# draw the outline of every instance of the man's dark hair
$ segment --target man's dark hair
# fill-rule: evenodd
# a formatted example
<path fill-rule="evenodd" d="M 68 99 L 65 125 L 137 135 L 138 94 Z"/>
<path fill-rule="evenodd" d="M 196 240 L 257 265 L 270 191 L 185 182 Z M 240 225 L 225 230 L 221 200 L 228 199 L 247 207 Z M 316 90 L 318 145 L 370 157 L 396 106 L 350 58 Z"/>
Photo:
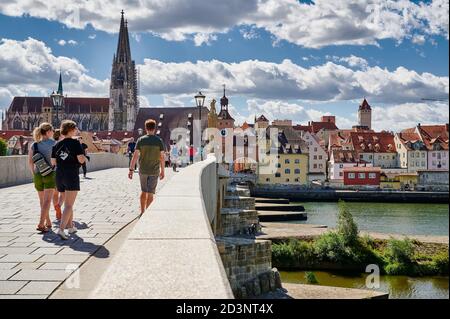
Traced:
<path fill-rule="evenodd" d="M 147 119 L 149 120 L 146 120 L 145 124 L 145 128 L 147 131 L 151 131 L 155 130 L 156 126 L 156 121 L 152 119 Z"/>

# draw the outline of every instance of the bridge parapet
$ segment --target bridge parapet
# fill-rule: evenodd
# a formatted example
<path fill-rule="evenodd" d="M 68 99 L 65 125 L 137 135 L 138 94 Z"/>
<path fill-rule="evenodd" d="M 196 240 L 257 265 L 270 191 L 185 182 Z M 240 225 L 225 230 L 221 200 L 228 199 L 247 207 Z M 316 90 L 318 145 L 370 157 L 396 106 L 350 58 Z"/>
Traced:
<path fill-rule="evenodd" d="M 183 169 L 168 181 L 158 193 L 150 208 L 137 223 L 113 260 L 91 295 L 94 298 L 168 298 L 172 299 L 233 298 L 233 294 L 216 245 L 211 225 L 214 225 L 217 213 L 217 166 L 214 156 L 208 156 L 207 160 L 195 164 Z"/>
<path fill-rule="evenodd" d="M 0 188 L 5 187 L 18 185 L 32 182 L 33 177 L 28 167 L 28 156 L 24 155 L 18 155 L 16 156 L 4 156 L 0 157 Z M 94 153 L 90 154 L 89 153 L 90 159 L 87 164 L 88 171 L 94 171 L 112 168 L 123 168 L 128 167 L 128 156 L 110 153 Z"/>

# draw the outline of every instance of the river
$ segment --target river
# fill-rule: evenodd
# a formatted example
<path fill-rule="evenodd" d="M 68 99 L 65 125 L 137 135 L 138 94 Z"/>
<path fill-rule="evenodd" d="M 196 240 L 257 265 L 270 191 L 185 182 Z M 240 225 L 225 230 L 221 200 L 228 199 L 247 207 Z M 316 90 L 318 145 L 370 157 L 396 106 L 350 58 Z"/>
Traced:
<path fill-rule="evenodd" d="M 348 202 L 346 203 L 356 222 L 360 230 L 384 233 L 391 233 L 407 235 L 424 235 L 449 236 L 449 204 L 417 204 L 395 203 L 374 203 Z M 338 211 L 338 204 L 334 202 L 306 202 L 304 203 L 297 203 L 304 206 L 308 216 L 308 220 L 300 223 L 315 224 L 325 225 L 333 228 L 336 224 L 336 219 Z"/>
<path fill-rule="evenodd" d="M 394 299 L 449 299 L 449 277 L 421 277 L 415 278 L 403 276 L 392 276 L 382 275 L 380 278 L 380 287 L 375 290 L 389 293 L 389 298 Z M 313 271 L 316 277 L 319 285 L 350 288 L 367 289 L 365 283 L 367 274 L 346 274 L 341 272 L 337 273 L 320 271 Z M 283 282 L 290 283 L 306 284 L 305 275 L 304 271 L 287 272 L 283 271 L 280 274 Z"/>

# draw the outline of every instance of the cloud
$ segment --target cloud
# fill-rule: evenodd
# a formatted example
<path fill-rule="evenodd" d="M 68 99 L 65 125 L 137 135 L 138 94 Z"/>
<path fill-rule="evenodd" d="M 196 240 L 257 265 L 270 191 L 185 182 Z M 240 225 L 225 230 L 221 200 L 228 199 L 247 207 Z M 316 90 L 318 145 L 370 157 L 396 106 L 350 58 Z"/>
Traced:
<path fill-rule="evenodd" d="M 195 46 L 202 46 L 203 44 L 210 45 L 212 41 L 216 41 L 217 39 L 217 35 L 213 34 L 203 33 L 196 33 L 194 37 L 194 42 Z"/>
<path fill-rule="evenodd" d="M 78 42 L 74 40 L 69 40 L 67 41 L 63 39 L 59 40 L 57 43 L 61 46 L 65 46 L 66 44 L 74 46 L 78 44 Z"/>
<path fill-rule="evenodd" d="M 42 95 L 47 95 L 56 88 L 60 68 L 63 73 L 63 83 L 65 91 L 73 96 L 105 96 L 108 92 L 109 79 L 99 80 L 88 75 L 88 71 L 78 60 L 62 56 L 55 56 L 49 47 L 43 42 L 32 38 L 29 38 L 23 41 L 4 39 L 0 40 L 0 74 L 9 75 L 0 77 L 1 96 L 5 96 L 10 99 L 12 96 L 33 94 Z M 3 107 L 9 104 L 10 100 L 6 104 L 2 104 Z"/>
<path fill-rule="evenodd" d="M 94 40 L 96 38 L 96 34 L 92 34 L 88 36 L 89 39 Z"/>
<path fill-rule="evenodd" d="M 240 32 L 243 38 L 247 40 L 250 40 L 259 38 L 259 35 L 255 27 L 253 25 L 252 27 L 246 28 L 241 29 Z"/>
<path fill-rule="evenodd" d="M 167 63 L 151 59 L 145 59 L 144 64 L 139 66 L 140 70 L 141 87 L 143 94 L 163 94 L 189 96 L 201 89 L 204 93 L 219 95 L 221 91 L 221 84 L 226 83 L 230 95 L 239 95 L 252 98 L 286 100 L 327 101 L 356 100 L 366 96 L 376 103 L 415 103 L 424 98 L 442 98 L 447 96 L 449 91 L 449 77 L 441 77 L 428 73 L 421 73 L 401 67 L 391 71 L 376 66 L 355 70 L 330 62 L 321 65 L 305 68 L 298 65 L 287 59 L 279 63 L 250 60 L 233 63 L 222 62 L 217 60 L 175 63 Z"/>
<path fill-rule="evenodd" d="M 252 122 L 255 115 L 258 116 L 263 113 L 270 121 L 278 119 L 279 120 L 283 120 L 287 119 L 292 120 L 294 124 L 306 124 L 310 121 L 320 121 L 321 117 L 325 115 L 332 115 L 331 113 L 305 107 L 300 104 L 277 100 L 271 100 L 267 101 L 258 99 L 249 99 L 247 102 L 247 109 Z M 351 114 L 350 119 L 337 116 L 336 119 L 338 127 L 350 127 L 355 124 L 356 114 Z"/>
<path fill-rule="evenodd" d="M 208 0 L 193 0 L 188 2 L 183 0 L 138 0 L 129 1 L 121 0 L 113 1 L 103 0 L 76 2 L 69 0 L 50 0 L 44 1 L 22 0 L 3 0 L 0 4 L 0 13 L 12 16 L 30 15 L 36 17 L 57 20 L 72 28 L 83 28 L 90 24 L 96 29 L 113 33 L 118 32 L 119 11 L 125 8 L 131 32 L 150 32 L 167 40 L 180 41 L 191 39 L 197 45 L 210 42 L 201 39 L 211 40 L 213 35 L 227 32 L 234 27 L 260 28 L 274 35 L 274 45 L 283 40 L 305 47 L 316 48 L 332 45 L 377 45 L 380 40 L 391 39 L 399 42 L 420 37 L 445 36 L 448 40 L 449 28 L 449 9 L 448 0 L 435 0 L 424 2 L 385 0 L 359 0 L 355 1 L 341 0 L 317 0 L 307 3 L 296 0 Z M 251 37 L 251 33 L 244 33 Z"/>
<path fill-rule="evenodd" d="M 332 60 L 336 62 L 341 62 L 346 63 L 349 67 L 356 68 L 366 69 L 369 65 L 368 61 L 364 58 L 352 55 L 351 55 L 347 57 L 341 57 L 335 56 L 329 57 L 331 56 L 327 56 L 327 58 Z"/>
<path fill-rule="evenodd" d="M 437 102 L 435 103 L 407 103 L 398 105 L 383 107 L 374 107 L 372 112 L 373 118 L 373 128 L 376 130 L 382 130 L 399 131 L 405 128 L 416 126 L 418 123 L 427 124 L 441 124 L 449 122 L 449 105 L 441 102 Z"/>

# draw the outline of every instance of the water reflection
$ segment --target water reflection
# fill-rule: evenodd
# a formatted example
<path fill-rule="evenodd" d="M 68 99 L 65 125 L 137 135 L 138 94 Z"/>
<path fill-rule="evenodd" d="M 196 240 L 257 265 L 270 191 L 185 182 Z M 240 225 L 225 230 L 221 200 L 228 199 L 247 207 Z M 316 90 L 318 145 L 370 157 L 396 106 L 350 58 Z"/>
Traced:
<path fill-rule="evenodd" d="M 375 290 L 385 292 L 389 292 L 391 299 L 449 299 L 449 277 L 425 277 L 415 278 L 403 276 L 380 276 L 380 288 Z M 320 285 L 329 286 L 349 288 L 367 289 L 365 285 L 367 274 L 354 274 L 342 272 L 333 272 L 315 271 L 314 273 Z M 297 283 L 306 284 L 305 271 L 297 271 L 295 272 L 280 272 L 282 281 L 288 283 Z"/>

